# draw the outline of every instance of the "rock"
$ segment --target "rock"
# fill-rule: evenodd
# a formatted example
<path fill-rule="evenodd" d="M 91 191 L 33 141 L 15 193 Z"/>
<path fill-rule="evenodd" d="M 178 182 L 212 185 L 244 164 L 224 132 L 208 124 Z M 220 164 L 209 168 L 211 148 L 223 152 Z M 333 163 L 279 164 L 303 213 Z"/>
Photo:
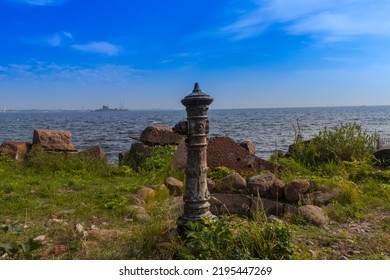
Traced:
<path fill-rule="evenodd" d="M 253 176 L 248 179 L 248 186 L 254 196 L 266 197 L 270 195 L 270 190 L 272 185 L 273 185 L 276 178 L 275 178 L 274 174 L 270 173 L 264 173 L 266 174 L 257 175 Z"/>
<path fill-rule="evenodd" d="M 126 208 L 132 218 L 137 221 L 142 223 L 147 222 L 150 220 L 150 217 L 147 212 L 142 206 L 136 205 L 130 205 L 126 207 Z"/>
<path fill-rule="evenodd" d="M 247 184 L 245 179 L 239 174 L 235 172 L 228 175 L 217 181 L 216 181 L 215 185 L 215 189 L 219 192 L 238 193 L 242 193 L 246 191 L 247 189 Z"/>
<path fill-rule="evenodd" d="M 376 151 L 375 150 L 374 157 L 377 159 L 382 162 L 390 160 L 390 145 L 386 145 L 384 146 L 383 146 Z"/>
<path fill-rule="evenodd" d="M 173 132 L 172 127 L 163 125 L 151 125 L 153 126 L 149 126 L 142 131 L 140 138 L 141 141 L 146 144 L 151 146 L 156 145 L 179 145 L 180 141 L 181 140 L 183 136 Z"/>
<path fill-rule="evenodd" d="M 275 179 L 271 187 L 270 188 L 270 194 L 271 198 L 279 200 L 282 200 L 284 197 L 284 189 L 285 185 L 284 181 L 279 179 Z"/>
<path fill-rule="evenodd" d="M 332 202 L 337 196 L 336 192 L 332 191 L 323 192 L 321 191 L 318 191 L 308 194 L 307 199 L 309 202 L 308 204 L 312 204 L 317 206 L 321 206 L 326 205 Z"/>
<path fill-rule="evenodd" d="M 148 187 L 142 187 L 144 188 L 138 190 L 133 194 L 135 195 L 140 198 L 140 199 L 145 200 L 148 198 L 153 197 L 155 195 L 155 191 L 152 188 Z"/>
<path fill-rule="evenodd" d="M 208 167 L 212 169 L 217 167 L 224 166 L 234 170 L 238 172 L 258 172 L 262 170 L 268 170 L 273 171 L 279 169 L 276 165 L 251 154 L 249 151 L 244 148 L 238 143 L 229 137 L 222 137 L 214 137 L 209 140 L 207 151 L 207 161 Z"/>
<path fill-rule="evenodd" d="M 214 137 L 209 140 L 207 151 L 207 161 L 208 167 L 212 169 L 218 167 L 224 166 L 239 172 L 240 171 L 253 171 L 253 156 L 246 150 L 242 147 L 235 141 L 228 137 Z"/>
<path fill-rule="evenodd" d="M 131 148 L 130 146 L 129 156 L 141 155 L 143 156 L 147 155 L 147 154 L 149 150 L 151 148 L 143 143 L 139 142 L 134 142 L 136 143 L 132 143 Z"/>
<path fill-rule="evenodd" d="M 141 198 L 134 194 L 129 194 L 131 195 L 127 196 L 127 199 L 131 201 L 132 203 L 132 204 L 140 206 L 145 205 L 145 200 Z"/>
<path fill-rule="evenodd" d="M 302 199 L 304 194 L 305 194 L 309 191 L 311 186 L 311 182 L 309 180 L 303 179 L 296 179 L 298 180 L 294 180 L 289 183 L 285 185 L 284 190 L 285 197 L 287 201 L 291 202 L 296 203 L 301 199 Z"/>
<path fill-rule="evenodd" d="M 44 235 L 40 235 L 36 237 L 32 240 L 36 241 L 41 242 L 45 240 L 46 236 Z"/>
<path fill-rule="evenodd" d="M 103 149 L 99 144 L 98 146 L 94 146 L 86 149 L 79 152 L 79 154 L 87 156 L 92 158 L 101 159 L 105 159 L 105 153 Z"/>
<path fill-rule="evenodd" d="M 240 143 L 239 143 L 241 147 L 242 147 L 246 150 L 252 155 L 255 155 L 256 152 L 254 144 L 250 141 L 244 141 Z"/>
<path fill-rule="evenodd" d="M 297 209 L 293 206 L 288 204 L 275 201 L 267 199 L 256 197 L 255 198 L 249 195 L 239 194 L 213 193 L 210 196 L 209 204 L 210 202 L 210 210 L 213 214 L 218 216 L 223 215 L 231 215 L 235 214 L 244 217 L 253 217 L 254 213 L 258 211 L 263 212 L 269 215 L 283 216 L 286 213 L 297 213 Z"/>
<path fill-rule="evenodd" d="M 74 147 L 71 143 L 72 134 L 70 131 L 58 130 L 36 129 L 33 135 L 33 145 L 41 145 L 44 149 L 48 150 L 63 151 L 73 151 Z"/>
<path fill-rule="evenodd" d="M 238 172 L 258 172 L 262 170 L 266 170 L 273 171 L 277 170 L 282 171 L 282 168 L 268 161 L 262 159 L 252 154 L 238 143 L 229 137 L 217 136 L 219 137 L 214 137 L 209 140 L 207 150 L 207 166 L 212 169 L 223 166 Z M 179 145 L 176 151 L 173 162 L 173 167 L 180 170 L 184 170 L 187 163 L 187 150 L 184 140 Z"/>
<path fill-rule="evenodd" d="M 172 197 L 172 198 L 169 204 L 170 213 L 171 217 L 177 217 L 182 214 L 184 206 L 184 203 L 183 196 L 175 196 L 177 197 Z"/>
<path fill-rule="evenodd" d="M 213 214 L 217 216 L 224 215 L 236 215 L 244 217 L 248 217 L 250 215 L 251 211 L 252 200 L 250 196 L 246 195 L 238 194 L 215 193 L 210 196 L 209 202 L 210 204 L 210 210 Z"/>
<path fill-rule="evenodd" d="M 253 200 L 254 206 L 253 204 L 252 209 L 266 213 L 268 215 L 282 216 L 287 213 L 297 213 L 297 208 L 294 206 L 287 203 L 285 203 L 278 201 L 272 200 L 267 198 L 255 197 Z"/>
<path fill-rule="evenodd" d="M 130 212 L 132 214 L 147 214 L 146 210 L 142 206 L 136 205 L 128 205 L 126 208 L 128 212 Z"/>
<path fill-rule="evenodd" d="M 187 149 L 185 141 L 185 138 L 183 138 L 180 142 L 178 146 L 173 159 L 172 166 L 176 169 L 180 170 L 184 170 L 187 164 Z"/>
<path fill-rule="evenodd" d="M 46 228 L 47 227 L 51 227 L 52 225 L 59 224 L 67 225 L 67 222 L 65 220 L 54 218 L 50 219 L 45 223 Z"/>
<path fill-rule="evenodd" d="M 298 208 L 298 212 L 303 218 L 317 226 L 321 227 L 327 224 L 328 224 L 329 220 L 328 216 L 325 213 L 323 209 L 317 206 L 311 205 L 306 205 Z"/>
<path fill-rule="evenodd" d="M 285 224 L 285 222 L 277 217 L 273 215 L 271 215 L 267 217 L 266 221 L 269 223 Z"/>
<path fill-rule="evenodd" d="M 82 224 L 78 223 L 75 227 L 76 227 L 76 231 L 79 233 L 83 233 L 85 230 L 84 231 L 84 226 Z"/>
<path fill-rule="evenodd" d="M 12 158 L 18 161 L 20 161 L 24 160 L 27 154 L 31 148 L 32 144 L 30 143 L 25 142 L 21 142 L 5 141 L 0 147 L 0 152 L 8 155 Z"/>
<path fill-rule="evenodd" d="M 180 195 L 182 194 L 184 190 L 184 186 L 183 182 L 172 177 L 168 177 L 165 181 L 164 183 L 165 185 L 168 189 L 170 194 L 173 195 Z"/>
<path fill-rule="evenodd" d="M 210 193 L 214 192 L 216 187 L 216 183 L 212 180 L 213 179 L 207 178 L 207 183 L 208 189 Z"/>

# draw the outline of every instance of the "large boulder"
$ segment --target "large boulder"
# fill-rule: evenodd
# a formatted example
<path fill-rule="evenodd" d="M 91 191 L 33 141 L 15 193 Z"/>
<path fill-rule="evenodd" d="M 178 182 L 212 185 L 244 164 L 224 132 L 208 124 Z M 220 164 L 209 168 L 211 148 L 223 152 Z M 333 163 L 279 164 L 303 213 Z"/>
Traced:
<path fill-rule="evenodd" d="M 178 145 L 183 136 L 173 132 L 172 127 L 163 125 L 154 125 L 146 127 L 141 134 L 140 139 L 143 143 L 151 146 L 156 145 Z"/>
<path fill-rule="evenodd" d="M 305 194 L 308 193 L 311 187 L 311 183 L 309 180 L 303 179 L 296 179 L 287 184 L 284 188 L 284 192 L 286 200 L 290 202 L 296 203 L 300 200 L 303 199 Z"/>
<path fill-rule="evenodd" d="M 272 172 L 276 170 L 282 171 L 282 168 L 268 161 L 262 159 L 254 155 L 249 151 L 244 148 L 237 142 L 229 137 L 223 136 L 220 136 L 209 139 L 207 150 L 207 166 L 212 169 L 218 167 L 224 166 L 239 172 L 258 172 L 264 170 L 268 170 Z M 179 145 L 175 154 L 173 162 L 173 167 L 182 171 L 186 166 L 187 160 L 187 150 L 184 140 Z"/>
<path fill-rule="evenodd" d="M 235 141 L 229 137 L 219 137 L 214 137 L 209 140 L 207 151 L 207 163 L 210 168 L 214 168 L 224 166 L 237 171 L 247 171 L 253 169 L 253 159 L 249 152 L 242 147 Z"/>
<path fill-rule="evenodd" d="M 251 191 L 253 195 L 263 197 L 270 196 L 270 191 L 271 187 L 274 183 L 275 179 L 276 179 L 274 174 L 270 173 L 264 173 L 266 174 L 256 175 L 253 176 L 248 179 L 248 186 Z"/>
<path fill-rule="evenodd" d="M 8 155 L 12 158 L 18 161 L 22 161 L 26 156 L 28 152 L 31 148 L 31 143 L 23 142 L 22 142 L 5 141 L 0 147 L 0 152 Z"/>
<path fill-rule="evenodd" d="M 70 131 L 58 130 L 39 129 L 35 129 L 33 135 L 33 145 L 41 145 L 44 149 L 48 150 L 61 151 L 73 151 L 74 147 L 71 142 L 72 134 Z"/>

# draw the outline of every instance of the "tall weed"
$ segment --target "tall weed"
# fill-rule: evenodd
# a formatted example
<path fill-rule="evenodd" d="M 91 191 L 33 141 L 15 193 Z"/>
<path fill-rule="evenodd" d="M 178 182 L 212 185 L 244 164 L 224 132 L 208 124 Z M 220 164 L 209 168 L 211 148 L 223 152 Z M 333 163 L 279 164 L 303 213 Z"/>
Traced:
<path fill-rule="evenodd" d="M 321 168 L 327 172 L 334 172 L 334 166 L 343 163 L 345 161 L 350 162 L 352 161 L 369 162 L 373 160 L 373 154 L 377 147 L 377 135 L 368 133 L 362 129 L 362 126 L 356 123 L 346 123 L 335 127 L 330 130 L 326 127 L 321 131 L 312 139 L 308 141 L 297 140 L 291 152 L 291 157 L 305 166 L 314 171 L 325 164 L 329 165 Z M 333 171 L 328 168 L 332 167 Z"/>

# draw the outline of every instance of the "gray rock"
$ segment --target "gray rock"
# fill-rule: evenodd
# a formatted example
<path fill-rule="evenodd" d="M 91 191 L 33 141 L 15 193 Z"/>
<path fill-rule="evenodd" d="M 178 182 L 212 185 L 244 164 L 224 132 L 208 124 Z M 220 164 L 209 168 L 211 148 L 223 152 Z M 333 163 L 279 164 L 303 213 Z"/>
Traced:
<path fill-rule="evenodd" d="M 270 191 L 271 187 L 274 183 L 275 179 L 276 179 L 274 174 L 270 173 L 266 173 L 266 174 L 257 175 L 253 176 L 248 179 L 248 186 L 254 196 L 266 197 L 270 195 Z"/>
<path fill-rule="evenodd" d="M 172 177 L 168 177 L 165 181 L 164 183 L 165 185 L 168 189 L 170 194 L 173 195 L 180 195 L 182 194 L 184 190 L 184 186 L 183 182 Z"/>
<path fill-rule="evenodd" d="M 309 180 L 303 179 L 296 179 L 298 180 L 294 180 L 289 183 L 285 185 L 284 190 L 285 197 L 287 201 L 291 202 L 296 203 L 301 199 L 302 199 L 304 194 L 305 194 L 309 191 L 311 186 L 311 182 Z"/>
<path fill-rule="evenodd" d="M 237 194 L 215 193 L 210 196 L 209 202 L 210 204 L 210 210 L 213 214 L 217 216 L 224 215 L 236 215 L 246 217 L 250 214 L 252 202 L 251 201 L 251 197 L 247 195 Z"/>
<path fill-rule="evenodd" d="M 279 179 L 275 179 L 274 182 L 270 188 L 270 194 L 271 198 L 275 199 L 280 200 L 284 198 L 284 189 L 285 185 L 284 181 Z"/>
<path fill-rule="evenodd" d="M 81 151 L 79 151 L 79 154 L 89 157 L 99 159 L 105 159 L 105 153 L 103 149 L 100 145 L 96 145 L 98 146 L 94 146 Z"/>
<path fill-rule="evenodd" d="M 306 220 L 312 223 L 317 226 L 321 227 L 326 225 L 329 223 L 329 219 L 323 209 L 317 206 L 311 205 L 306 205 L 298 208 L 298 213 Z"/>
<path fill-rule="evenodd" d="M 215 188 L 218 192 L 239 193 L 245 192 L 247 189 L 247 184 L 245 179 L 239 174 L 235 172 L 234 172 L 217 181 L 216 180 Z"/>
<path fill-rule="evenodd" d="M 150 220 L 150 217 L 147 212 L 142 206 L 136 205 L 130 205 L 126 207 L 126 208 L 131 218 L 132 218 L 136 221 L 141 222 L 141 223 L 146 222 Z"/>
<path fill-rule="evenodd" d="M 323 192 L 321 191 L 315 191 L 317 192 L 309 193 L 307 196 L 307 201 L 310 202 L 306 204 L 312 204 L 318 206 L 322 206 L 327 205 L 333 201 L 337 196 L 336 192 L 332 191 Z"/>
<path fill-rule="evenodd" d="M 212 179 L 208 178 L 207 179 L 207 184 L 209 192 L 211 193 L 215 191 L 216 184 Z"/>
<path fill-rule="evenodd" d="M 390 160 L 390 145 L 385 145 L 378 149 L 374 154 L 375 158 L 381 161 L 385 161 Z"/>
<path fill-rule="evenodd" d="M 144 200 L 148 198 L 153 197 L 155 195 L 155 191 L 151 188 L 147 187 L 143 187 L 143 188 L 138 190 L 133 194 L 135 195 L 141 199 Z"/>

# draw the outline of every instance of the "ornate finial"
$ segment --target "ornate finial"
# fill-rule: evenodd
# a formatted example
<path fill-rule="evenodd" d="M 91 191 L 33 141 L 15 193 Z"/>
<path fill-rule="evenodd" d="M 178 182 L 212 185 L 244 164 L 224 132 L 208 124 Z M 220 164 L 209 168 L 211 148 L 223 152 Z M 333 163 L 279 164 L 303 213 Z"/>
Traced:
<path fill-rule="evenodd" d="M 193 94 L 197 94 L 202 93 L 202 90 L 201 90 L 199 85 L 197 81 L 194 86 L 194 88 L 192 92 Z"/>

